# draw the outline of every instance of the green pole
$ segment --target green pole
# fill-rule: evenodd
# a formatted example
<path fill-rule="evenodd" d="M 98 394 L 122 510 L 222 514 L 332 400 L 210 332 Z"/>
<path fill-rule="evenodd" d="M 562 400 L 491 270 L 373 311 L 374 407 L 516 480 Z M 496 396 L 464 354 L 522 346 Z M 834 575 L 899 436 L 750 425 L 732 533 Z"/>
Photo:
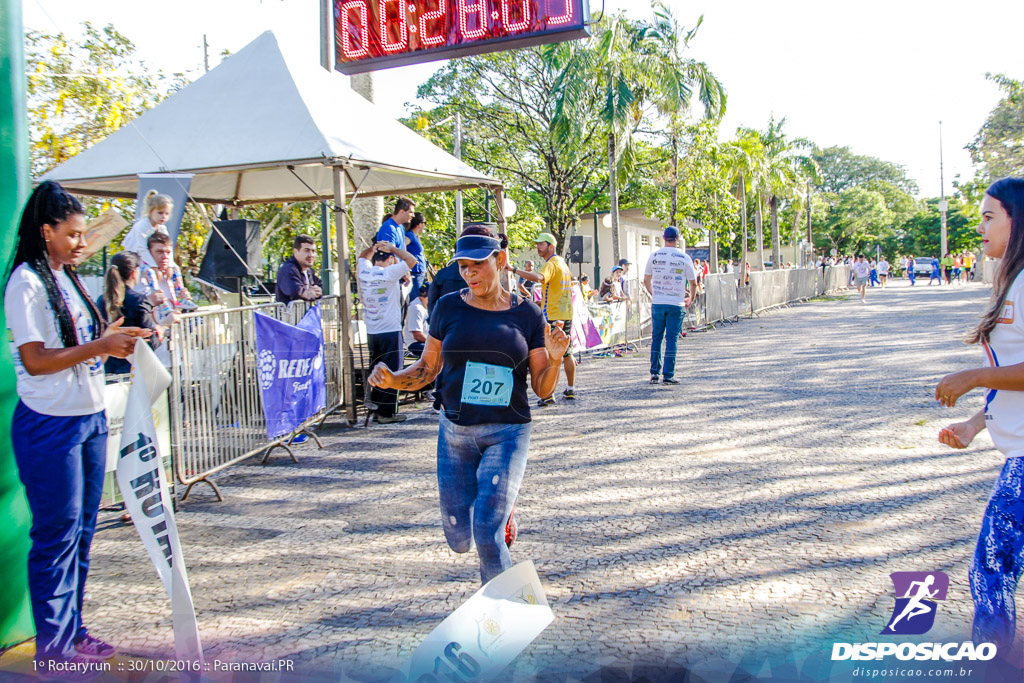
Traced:
<path fill-rule="evenodd" d="M 17 402 L 16 385 L 9 344 L 3 342 L 0 346 L 0 519 L 5 520 L 0 526 L 0 595 L 0 649 L 31 638 L 34 634 L 27 585 L 27 556 L 30 544 L 29 535 L 30 516 L 14 460 L 10 436 L 13 410 Z M 0 0 L 0 131 L 0 261 L 0 277 L 5 288 L 8 279 L 22 206 L 29 192 L 28 144 L 25 70 L 21 0 Z M 0 308 L 0 326 L 7 327 Z"/>

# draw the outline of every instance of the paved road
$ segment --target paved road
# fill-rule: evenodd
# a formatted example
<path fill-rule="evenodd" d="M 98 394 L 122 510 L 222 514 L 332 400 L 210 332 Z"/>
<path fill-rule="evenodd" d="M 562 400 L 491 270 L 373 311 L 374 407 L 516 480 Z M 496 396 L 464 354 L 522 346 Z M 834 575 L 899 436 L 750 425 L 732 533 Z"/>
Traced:
<path fill-rule="evenodd" d="M 952 452 L 936 443 L 937 428 L 979 406 L 980 392 L 969 396 L 962 410 L 941 409 L 930 397 L 939 376 L 981 362 L 982 353 L 959 342 L 990 292 L 984 285 L 909 288 L 899 281 L 884 291 L 873 289 L 865 306 L 853 296 L 803 304 L 681 340 L 681 387 L 648 386 L 646 354 L 586 361 L 579 370 L 579 400 L 536 412 L 531 457 L 517 509 L 520 533 L 512 558 L 534 560 L 557 618 L 516 663 L 515 678 L 526 681 L 537 671 L 562 681 L 561 670 L 580 678 L 599 669 L 625 680 L 685 666 L 714 670 L 716 662 L 838 640 L 876 641 L 893 605 L 889 572 L 945 570 L 952 582 L 929 639 L 965 639 L 972 611 L 966 573 L 987 492 L 1003 461 L 984 434 L 969 451 Z M 225 503 L 199 487 L 178 514 L 203 641 L 212 659 L 244 660 L 292 657 L 304 667 L 383 674 L 478 587 L 475 556 L 451 553 L 442 539 L 434 474 L 435 418 L 421 410 L 406 424 L 352 431 L 328 425 L 323 452 L 304 445 L 297 467 L 281 455 L 268 466 L 240 465 L 220 478 Z M 93 631 L 135 653 L 171 653 L 170 609 L 134 531 L 108 513 L 94 544 L 86 615 Z"/>

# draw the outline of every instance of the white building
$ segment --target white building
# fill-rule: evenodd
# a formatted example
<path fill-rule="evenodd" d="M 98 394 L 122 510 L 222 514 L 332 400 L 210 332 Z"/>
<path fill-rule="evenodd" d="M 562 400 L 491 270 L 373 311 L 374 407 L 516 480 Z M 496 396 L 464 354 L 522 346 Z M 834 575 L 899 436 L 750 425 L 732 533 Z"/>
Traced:
<path fill-rule="evenodd" d="M 620 256 L 633 264 L 630 269 L 630 278 L 640 277 L 651 253 L 663 246 L 663 234 L 666 223 L 660 219 L 646 216 L 641 208 L 619 210 Z M 595 226 L 595 213 L 581 214 L 576 234 L 593 237 L 592 262 L 582 264 L 582 271 L 590 275 L 592 287 L 597 288 L 601 279 L 607 276 L 615 265 L 611 220 L 607 212 L 598 212 Z M 570 264 L 573 275 L 579 274 L 580 264 Z M 699 223 L 686 219 L 688 228 L 702 227 Z"/>

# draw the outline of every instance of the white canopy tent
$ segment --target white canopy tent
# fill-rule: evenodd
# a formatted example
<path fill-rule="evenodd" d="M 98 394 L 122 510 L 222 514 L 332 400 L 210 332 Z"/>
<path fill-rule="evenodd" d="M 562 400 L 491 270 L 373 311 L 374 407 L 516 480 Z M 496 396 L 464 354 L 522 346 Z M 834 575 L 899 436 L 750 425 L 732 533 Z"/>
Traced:
<path fill-rule="evenodd" d="M 268 31 L 204 76 L 174 94 L 115 133 L 42 176 L 41 180 L 56 180 L 76 194 L 135 198 L 139 173 L 192 172 L 191 196 L 197 201 L 235 205 L 317 199 L 288 169 L 290 165 L 321 198 L 334 194 L 332 165 L 343 168 L 348 195 L 373 196 L 499 186 L 501 181 L 487 177 L 388 116 L 352 90 L 344 76 L 284 55 L 273 33 Z"/>
<path fill-rule="evenodd" d="M 68 191 L 85 195 L 136 198 L 140 173 L 193 173 L 189 195 L 197 202 L 239 205 L 333 198 L 338 269 L 342 284 L 350 281 L 347 204 L 351 198 L 488 187 L 495 194 L 499 225 L 504 227 L 502 182 L 482 174 L 387 115 L 352 90 L 342 75 L 324 70 L 319 64 L 301 62 L 283 54 L 273 33 L 268 31 L 205 75 L 111 135 L 38 179 L 59 181 Z M 349 422 L 355 421 L 354 388 L 351 362 L 353 347 L 350 288 L 343 284 L 340 298 L 341 354 L 344 399 Z"/>

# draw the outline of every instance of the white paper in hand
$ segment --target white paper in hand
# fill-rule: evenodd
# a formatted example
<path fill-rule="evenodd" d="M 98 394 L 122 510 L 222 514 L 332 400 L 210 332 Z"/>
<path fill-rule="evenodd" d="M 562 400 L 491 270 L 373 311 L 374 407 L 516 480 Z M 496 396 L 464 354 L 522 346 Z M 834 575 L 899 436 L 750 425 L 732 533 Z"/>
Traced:
<path fill-rule="evenodd" d="M 490 581 L 432 631 L 411 656 L 403 668 L 403 680 L 409 683 L 430 683 L 446 681 L 475 681 L 492 679 L 513 661 L 554 619 L 532 561 L 525 561 L 507 570 Z"/>

